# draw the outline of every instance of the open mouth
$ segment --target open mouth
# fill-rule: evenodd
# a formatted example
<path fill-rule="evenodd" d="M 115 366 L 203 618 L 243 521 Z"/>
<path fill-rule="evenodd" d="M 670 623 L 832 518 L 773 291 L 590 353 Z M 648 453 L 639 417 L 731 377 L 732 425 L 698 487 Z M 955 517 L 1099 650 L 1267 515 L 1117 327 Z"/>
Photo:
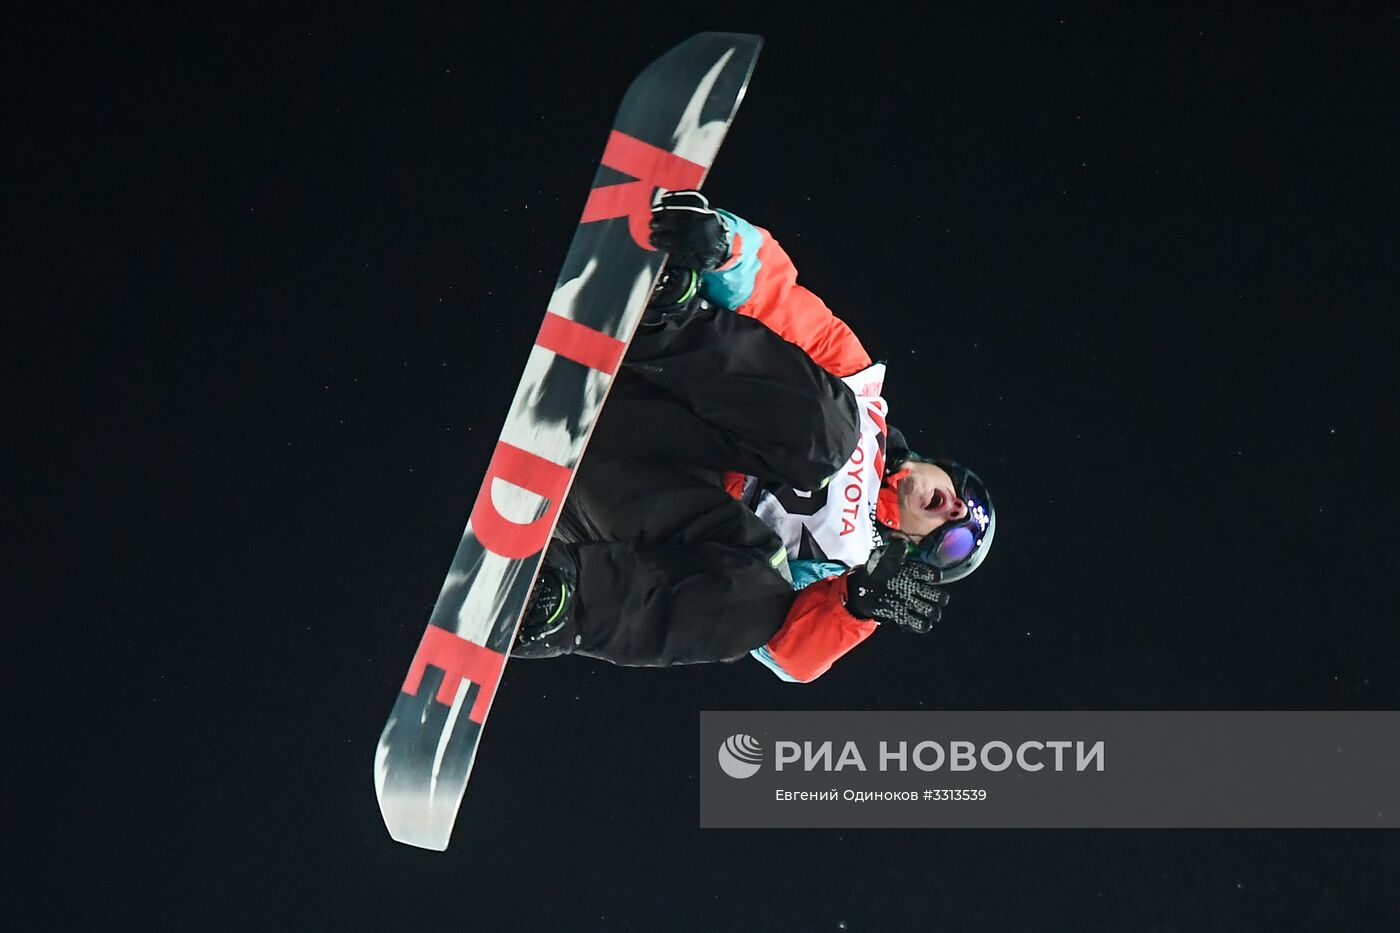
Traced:
<path fill-rule="evenodd" d="M 927 511 L 936 511 L 942 508 L 946 503 L 946 497 L 944 493 L 941 489 L 935 489 L 933 493 L 924 506 Z"/>

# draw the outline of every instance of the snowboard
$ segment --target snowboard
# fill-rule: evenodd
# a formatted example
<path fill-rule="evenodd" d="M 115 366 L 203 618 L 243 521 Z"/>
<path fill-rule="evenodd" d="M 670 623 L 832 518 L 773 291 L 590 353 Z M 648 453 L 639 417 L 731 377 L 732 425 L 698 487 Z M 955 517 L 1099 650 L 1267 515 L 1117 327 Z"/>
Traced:
<path fill-rule="evenodd" d="M 742 99 L 761 46 L 760 36 L 702 32 L 671 49 L 642 71 L 625 92 L 558 280 L 445 582 L 382 733 L 373 763 L 377 798 L 390 835 L 402 843 L 439 851 L 446 849 L 494 697 L 548 543 L 594 425 L 666 258 L 648 244 L 652 202 L 664 190 L 700 188 Z"/>

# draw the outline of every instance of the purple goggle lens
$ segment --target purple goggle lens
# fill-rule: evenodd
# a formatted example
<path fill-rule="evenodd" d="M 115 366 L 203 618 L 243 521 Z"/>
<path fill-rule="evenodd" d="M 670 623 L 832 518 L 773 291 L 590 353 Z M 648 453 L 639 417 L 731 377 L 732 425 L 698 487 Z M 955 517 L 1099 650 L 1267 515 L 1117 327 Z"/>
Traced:
<path fill-rule="evenodd" d="M 971 555 L 977 543 L 977 535 L 967 523 L 938 529 L 922 542 L 918 552 L 921 560 L 934 566 L 945 569 L 957 566 Z"/>

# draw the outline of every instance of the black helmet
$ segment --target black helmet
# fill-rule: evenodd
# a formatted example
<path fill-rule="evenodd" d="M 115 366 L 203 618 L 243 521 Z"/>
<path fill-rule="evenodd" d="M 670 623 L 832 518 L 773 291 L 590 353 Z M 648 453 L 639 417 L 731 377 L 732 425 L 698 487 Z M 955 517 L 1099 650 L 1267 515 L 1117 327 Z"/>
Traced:
<path fill-rule="evenodd" d="M 891 426 L 888 430 L 886 465 L 887 472 L 896 472 L 905 461 L 925 462 L 937 465 L 950 475 L 956 495 L 967 505 L 967 515 L 958 521 L 946 523 L 923 537 L 919 544 L 910 546 L 912 556 L 934 568 L 938 574 L 936 582 L 949 583 L 970 575 L 985 559 L 993 540 L 995 529 L 995 508 L 983 482 L 974 472 L 952 460 L 923 456 L 909 449 L 902 432 Z"/>

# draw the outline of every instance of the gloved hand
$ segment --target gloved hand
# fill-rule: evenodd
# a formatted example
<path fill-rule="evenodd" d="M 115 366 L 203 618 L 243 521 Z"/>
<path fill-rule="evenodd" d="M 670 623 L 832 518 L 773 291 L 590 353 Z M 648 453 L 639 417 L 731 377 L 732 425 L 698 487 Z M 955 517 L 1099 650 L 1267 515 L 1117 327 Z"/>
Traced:
<path fill-rule="evenodd" d="M 947 592 L 933 585 L 937 575 L 934 569 L 920 561 L 907 559 L 907 549 L 902 541 L 895 541 L 873 553 L 866 565 L 847 573 L 847 609 L 858 618 L 873 619 L 881 623 L 892 623 L 917 634 L 926 634 L 941 617 L 941 607 L 949 603 Z"/>
<path fill-rule="evenodd" d="M 672 264 L 704 271 L 715 269 L 728 258 L 728 230 L 723 220 L 709 205 L 707 198 L 697 190 L 668 191 L 653 207 L 652 212 L 650 243 L 655 247 L 670 254 Z"/>

